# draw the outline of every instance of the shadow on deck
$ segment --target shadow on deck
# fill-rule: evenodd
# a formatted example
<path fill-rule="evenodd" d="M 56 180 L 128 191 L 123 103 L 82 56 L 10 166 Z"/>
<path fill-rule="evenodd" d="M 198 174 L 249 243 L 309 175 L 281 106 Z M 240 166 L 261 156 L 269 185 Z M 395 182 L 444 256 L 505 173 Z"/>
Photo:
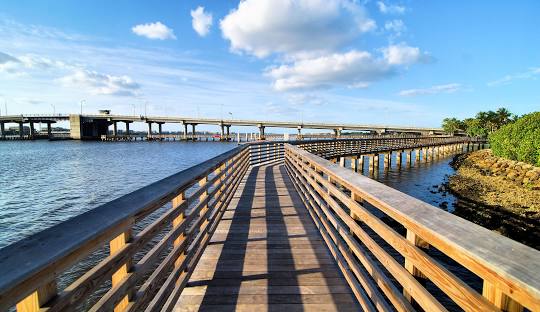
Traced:
<path fill-rule="evenodd" d="M 201 259 L 176 305 L 175 311 L 358 311 L 360 308 L 345 279 L 340 271 L 294 187 L 282 163 L 251 168 L 245 176 L 225 213 Z"/>

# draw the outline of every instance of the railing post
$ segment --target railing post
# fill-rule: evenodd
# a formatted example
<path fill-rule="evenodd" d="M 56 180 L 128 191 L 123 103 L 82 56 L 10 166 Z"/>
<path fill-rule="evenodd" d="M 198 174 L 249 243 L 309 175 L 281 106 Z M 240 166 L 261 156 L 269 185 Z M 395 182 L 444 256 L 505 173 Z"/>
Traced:
<path fill-rule="evenodd" d="M 18 303 L 17 302 L 16 308 L 18 312 L 36 312 L 40 311 L 43 306 L 52 298 L 57 294 L 57 287 L 56 282 L 57 281 L 53 280 L 48 282 L 44 285 L 40 287 L 34 292 Z"/>
<path fill-rule="evenodd" d="M 186 193 L 182 192 L 172 200 L 172 209 L 176 209 L 184 203 L 186 199 L 185 198 L 185 194 Z M 184 220 L 186 216 L 185 215 L 185 211 L 179 215 L 179 216 L 174 219 L 173 220 L 173 227 L 176 227 L 180 225 Z M 185 231 L 179 235 L 174 241 L 173 245 L 175 246 L 179 245 L 186 239 L 186 235 Z M 175 266 L 179 266 L 182 262 L 185 257 L 185 253 L 182 253 L 179 257 L 175 262 Z"/>
<path fill-rule="evenodd" d="M 519 303 L 513 300 L 509 297 L 503 293 L 492 284 L 485 280 L 484 279 L 483 286 L 482 295 L 497 307 L 503 311 L 512 312 L 523 312 L 523 307 Z"/>
<path fill-rule="evenodd" d="M 199 185 L 200 187 L 204 187 L 208 182 L 208 177 L 206 176 L 199 181 Z M 206 188 L 206 189 L 199 198 L 200 202 L 204 201 L 208 196 L 208 188 Z M 205 204 L 205 205 L 201 207 L 200 213 L 199 216 L 202 215 L 204 215 L 209 208 L 208 203 Z M 204 228 L 208 222 L 208 219 L 206 219 L 200 226 L 197 232 L 197 234 L 200 230 L 200 228 Z"/>
<path fill-rule="evenodd" d="M 425 249 L 429 248 L 429 244 L 418 236 L 412 231 L 407 229 L 406 239 L 412 243 L 417 247 Z M 405 269 L 418 279 L 425 280 L 427 277 L 419 270 L 405 257 Z M 404 289 L 403 293 L 405 297 L 408 301 L 412 303 L 414 298 L 406 291 Z"/>
<path fill-rule="evenodd" d="M 124 247 L 131 239 L 131 228 L 110 241 L 110 254 L 113 255 Z M 114 287 L 120 283 L 123 279 L 127 277 L 132 268 L 132 262 L 129 258 L 112 276 L 112 287 Z M 133 290 L 129 290 L 125 296 L 118 302 L 114 309 L 115 312 L 120 311 L 124 311 L 127 307 L 131 299 L 133 294 Z"/>

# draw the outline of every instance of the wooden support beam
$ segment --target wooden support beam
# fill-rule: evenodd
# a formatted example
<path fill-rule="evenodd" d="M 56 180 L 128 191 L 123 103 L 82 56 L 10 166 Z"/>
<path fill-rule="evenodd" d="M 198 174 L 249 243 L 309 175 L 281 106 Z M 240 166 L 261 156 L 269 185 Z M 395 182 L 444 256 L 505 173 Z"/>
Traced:
<path fill-rule="evenodd" d="M 121 250 L 130 241 L 131 237 L 131 230 L 122 233 L 111 241 L 110 242 L 110 254 L 113 255 Z M 128 275 L 132 268 L 132 262 L 129 258 L 112 276 L 112 286 L 114 287 L 121 283 Z M 128 290 L 127 294 L 117 303 L 114 309 L 115 312 L 118 312 L 126 310 L 132 298 L 133 294 L 133 290 Z"/>
<path fill-rule="evenodd" d="M 522 312 L 524 307 L 506 295 L 499 289 L 498 289 L 492 284 L 484 280 L 483 286 L 482 295 L 497 307 L 503 311 L 510 312 Z"/>
<path fill-rule="evenodd" d="M 43 306 L 52 298 L 57 294 L 57 287 L 56 282 L 57 281 L 53 280 L 48 282 L 44 285 L 40 287 L 34 292 L 18 303 L 17 302 L 16 308 L 18 312 L 36 312 L 40 311 Z"/>

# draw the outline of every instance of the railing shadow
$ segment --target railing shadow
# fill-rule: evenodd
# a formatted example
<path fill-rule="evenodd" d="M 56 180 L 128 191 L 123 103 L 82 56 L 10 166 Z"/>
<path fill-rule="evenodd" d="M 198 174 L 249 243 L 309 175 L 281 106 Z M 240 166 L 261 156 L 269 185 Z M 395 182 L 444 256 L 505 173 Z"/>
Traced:
<path fill-rule="evenodd" d="M 211 242 L 210 245 L 223 244 L 221 252 L 214 269 L 213 276 L 210 280 L 204 282 L 190 283 L 189 286 L 201 286 L 204 284 L 207 286 L 200 304 L 201 308 L 208 306 L 220 305 L 219 311 L 235 311 L 241 291 L 241 287 L 245 277 L 243 271 L 249 240 L 250 218 L 243 218 L 244 214 L 250 212 L 253 203 L 256 188 L 249 185 L 255 185 L 259 169 L 258 167 L 254 167 L 248 174 L 244 181 L 242 192 L 234 208 L 234 213 L 230 221 L 230 225 L 224 240 L 217 242 Z M 226 251 L 234 250 L 234 257 Z M 217 233 L 215 233 L 213 239 L 215 239 Z M 231 209 L 230 205 L 227 210 Z M 226 292 L 222 291 L 226 288 Z"/>

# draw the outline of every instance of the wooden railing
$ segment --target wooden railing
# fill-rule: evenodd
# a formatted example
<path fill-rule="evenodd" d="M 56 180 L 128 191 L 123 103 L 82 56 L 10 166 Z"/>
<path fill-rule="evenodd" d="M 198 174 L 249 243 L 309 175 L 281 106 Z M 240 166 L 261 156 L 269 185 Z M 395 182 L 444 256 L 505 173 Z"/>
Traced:
<path fill-rule="evenodd" d="M 293 143 L 311 153 L 328 159 L 329 158 L 344 156 L 358 155 L 367 153 L 384 152 L 401 149 L 410 149 L 420 147 L 429 147 L 459 143 L 474 144 L 486 144 L 486 140 L 479 140 L 466 137 L 436 136 L 413 136 L 409 137 L 397 137 L 350 139 L 322 140 L 298 141 Z"/>
<path fill-rule="evenodd" d="M 285 144 L 285 159 L 286 167 L 297 189 L 358 300 L 366 311 L 412 311 L 418 306 L 427 311 L 445 311 L 455 305 L 466 311 L 522 311 L 524 306 L 532 311 L 540 311 L 540 252 L 497 234 L 347 169 L 341 167 L 296 146 Z M 461 273 L 455 272 L 455 265 L 462 269 Z"/>
<path fill-rule="evenodd" d="M 170 310 L 183 289 L 244 174 L 250 165 L 251 151 L 257 148 L 257 144 L 242 146 L 108 203 L 29 237 L 0 250 L 0 311 L 5 311 L 16 305 L 18 311 L 60 311 L 82 309 L 93 311 L 127 311 L 142 310 L 153 311 Z M 67 270 L 72 273 L 81 272 L 75 279 L 66 275 Z"/>
<path fill-rule="evenodd" d="M 540 253 L 346 169 L 333 164 L 296 146 L 282 142 L 257 142 L 244 145 L 31 236 L 0 250 L 0 312 L 16 306 L 19 311 L 62 311 L 79 310 L 102 311 L 170 311 L 179 297 L 237 187 L 249 167 L 285 161 L 287 170 L 359 301 L 366 310 L 409 311 L 419 306 L 428 311 L 445 311 L 447 302 L 439 298 L 444 297 L 466 310 L 497 310 L 520 311 L 522 305 L 533 311 L 540 311 Z M 465 278 L 447 267 L 448 261 L 455 261 L 467 270 Z M 479 287 L 470 285 L 470 279 L 481 281 Z M 306 141 L 292 142 L 307 149 Z"/>

